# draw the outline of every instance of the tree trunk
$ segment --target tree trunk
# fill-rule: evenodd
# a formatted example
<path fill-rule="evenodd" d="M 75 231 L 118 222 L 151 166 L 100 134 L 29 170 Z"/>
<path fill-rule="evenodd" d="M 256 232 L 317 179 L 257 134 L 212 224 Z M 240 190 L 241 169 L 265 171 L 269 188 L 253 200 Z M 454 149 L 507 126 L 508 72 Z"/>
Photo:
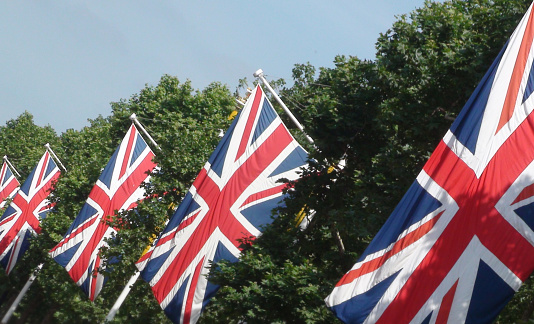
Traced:
<path fill-rule="evenodd" d="M 53 315 L 57 309 L 57 307 L 55 306 L 51 308 L 50 308 L 47 313 L 43 319 L 40 324 L 48 324 L 52 323 L 53 319 Z"/>

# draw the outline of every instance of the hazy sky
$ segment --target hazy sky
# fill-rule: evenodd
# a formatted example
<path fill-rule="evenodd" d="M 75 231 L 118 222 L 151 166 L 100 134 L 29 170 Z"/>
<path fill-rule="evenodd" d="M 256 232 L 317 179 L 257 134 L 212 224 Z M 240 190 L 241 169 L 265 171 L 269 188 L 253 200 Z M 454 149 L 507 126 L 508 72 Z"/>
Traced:
<path fill-rule="evenodd" d="M 309 62 L 317 67 L 332 67 L 334 57 L 339 54 L 374 59 L 376 38 L 391 26 L 397 15 L 407 13 L 423 5 L 424 0 L 245 1 L 177 1 L 165 0 L 143 1 L 131 0 L 99 1 L 28 0 L 24 1 L 1 1 L 0 6 L 0 125 L 26 111 L 33 113 L 37 125 L 51 124 L 59 134 L 69 128 L 80 129 L 88 124 L 87 119 L 111 115 L 110 102 L 126 99 L 139 92 L 146 84 L 156 85 L 163 74 L 173 75 L 184 81 L 189 78 L 195 88 L 201 89 L 214 81 L 221 81 L 234 91 L 240 78 L 253 79 L 252 73 L 261 67 L 268 78 L 283 78 L 290 81 L 293 64 Z"/>

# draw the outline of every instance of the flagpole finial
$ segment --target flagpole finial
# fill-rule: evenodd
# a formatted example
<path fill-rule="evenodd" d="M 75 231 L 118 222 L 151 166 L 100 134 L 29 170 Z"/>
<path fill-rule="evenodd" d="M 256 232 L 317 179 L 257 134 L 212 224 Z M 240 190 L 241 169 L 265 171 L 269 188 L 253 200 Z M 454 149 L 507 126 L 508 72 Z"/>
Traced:
<path fill-rule="evenodd" d="M 160 146 L 159 146 L 146 130 L 140 122 L 139 122 L 135 113 L 134 113 L 130 116 L 130 120 L 143 132 L 152 143 L 154 145 L 160 150 L 161 150 Z"/>
<path fill-rule="evenodd" d="M 263 70 L 261 69 L 259 69 L 255 72 L 254 72 L 253 76 L 257 78 L 260 77 L 264 76 L 263 75 Z"/>
<path fill-rule="evenodd" d="M 305 133 L 304 128 L 300 123 L 294 116 L 289 109 L 274 90 L 264 76 L 263 70 L 262 69 L 258 69 L 253 75 L 254 77 L 259 78 L 271 93 L 276 100 L 281 106 L 286 113 L 292 121 L 297 127 L 305 136 L 308 141 L 312 144 L 314 144 L 314 140 L 308 135 Z"/>
<path fill-rule="evenodd" d="M 21 177 L 19 173 L 16 169 L 11 163 L 9 160 L 7 155 L 5 155 L 4 154 L 3 159 L 15 174 L 19 177 Z"/>
<path fill-rule="evenodd" d="M 67 172 L 67 170 L 64 166 L 61 161 L 57 156 L 50 146 L 50 145 L 51 144 L 47 143 L 44 145 L 47 150 L 55 159 L 55 160 L 63 170 L 63 171 Z"/>

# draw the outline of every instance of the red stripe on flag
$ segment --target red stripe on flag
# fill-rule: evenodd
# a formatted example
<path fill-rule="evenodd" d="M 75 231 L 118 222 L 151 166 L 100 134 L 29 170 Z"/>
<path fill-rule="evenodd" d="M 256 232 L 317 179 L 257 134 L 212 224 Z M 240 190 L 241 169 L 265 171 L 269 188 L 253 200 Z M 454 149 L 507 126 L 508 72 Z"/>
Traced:
<path fill-rule="evenodd" d="M 2 226 L 12 220 L 17 214 L 16 211 L 13 215 L 12 213 L 12 216 L 6 218 L 0 222 L 0 226 Z"/>
<path fill-rule="evenodd" d="M 191 278 L 191 282 L 185 307 L 184 318 L 183 323 L 190 323 L 191 317 L 192 306 L 194 298 L 194 294 L 196 290 L 197 285 L 200 274 L 205 257 L 204 258 L 203 257 L 197 266 L 196 266 L 193 278 Z"/>
<path fill-rule="evenodd" d="M 35 187 L 38 187 L 40 184 L 42 180 L 43 175 L 46 169 L 48 163 L 47 163 L 49 159 L 49 154 L 47 151 L 45 154 L 45 158 L 43 162 L 43 166 L 41 167 L 40 174 L 37 180 L 37 183 Z"/>
<path fill-rule="evenodd" d="M 516 204 L 518 202 L 532 197 L 533 195 L 534 197 L 534 184 L 531 184 L 523 189 L 522 191 L 514 201 L 512 204 Z"/>
<path fill-rule="evenodd" d="M 514 112 L 520 85 L 524 74 L 529 53 L 532 45 L 534 33 L 534 28 L 531 28 L 534 10 L 530 14 L 520 48 L 517 57 L 505 100 L 496 133 L 510 120 Z"/>
<path fill-rule="evenodd" d="M 248 197 L 247 200 L 239 207 L 242 208 L 251 202 L 255 202 L 261 199 L 282 193 L 282 190 L 288 185 L 284 183 L 276 187 L 260 192 L 259 192 Z"/>
<path fill-rule="evenodd" d="M 390 258 L 407 247 L 414 243 L 429 232 L 445 211 L 443 211 L 415 230 L 411 232 L 401 239 L 396 242 L 390 251 L 387 252 L 382 256 L 364 263 L 360 268 L 348 272 L 338 283 L 336 287 L 349 283 L 361 276 L 377 270 L 379 268 Z"/>
<path fill-rule="evenodd" d="M 131 128 L 130 135 L 127 145 L 125 154 L 123 155 L 123 159 L 120 173 L 119 174 L 119 178 L 121 178 L 125 173 L 130 159 L 130 155 L 133 147 L 133 143 L 136 135 L 136 133 L 135 129 L 132 124 Z"/>
<path fill-rule="evenodd" d="M 180 231 L 191 224 L 196 218 L 200 212 L 199 210 L 198 212 L 191 216 L 186 219 L 179 224 L 177 231 Z"/>
<path fill-rule="evenodd" d="M 8 198 L 11 193 L 13 193 L 16 188 L 20 185 L 16 179 L 13 179 L 15 180 L 9 182 L 9 183 L 0 193 L 0 201 L 2 201 Z"/>
<path fill-rule="evenodd" d="M 6 168 L 7 170 L 7 164 L 4 162 L 2 169 L 2 171 L 0 177 L 0 182 L 1 180 L 0 186 L 3 185 L 3 184 L 5 180 L 4 181 L 5 173 L 7 172 Z"/>
<path fill-rule="evenodd" d="M 249 139 L 255 119 L 259 109 L 259 104 L 263 96 L 261 88 L 258 85 L 256 93 L 248 119 L 245 128 L 238 151 L 236 157 L 236 162 L 240 158 L 245 151 L 247 146 L 249 142 Z"/>
<path fill-rule="evenodd" d="M 94 266 L 93 267 L 94 271 L 90 274 L 91 279 L 90 280 L 90 286 L 89 299 L 94 302 L 98 277 L 98 273 L 97 272 L 100 265 L 100 257 L 101 256 L 97 255 Z"/>
<path fill-rule="evenodd" d="M 98 218 L 98 216 L 94 216 L 90 221 L 88 221 L 82 226 L 77 229 L 64 238 L 61 242 L 48 252 L 53 252 L 69 242 L 70 240 L 74 238 L 80 233 L 84 230 L 92 225 Z"/>
<path fill-rule="evenodd" d="M 170 234 L 165 236 L 165 237 L 160 239 L 159 241 L 158 239 L 157 246 L 160 246 L 164 244 L 170 240 L 171 240 L 176 236 L 176 232 L 174 235 L 170 235 Z M 152 253 L 151 251 L 150 253 Z"/>
<path fill-rule="evenodd" d="M 17 236 L 13 243 L 11 247 L 12 251 L 9 259 L 8 265 L 6 268 L 6 274 L 8 274 L 9 275 L 12 263 L 15 256 L 19 254 L 16 252 L 16 248 L 18 244 L 18 242 L 20 238 Z"/>
<path fill-rule="evenodd" d="M 147 259 L 152 255 L 153 250 L 151 250 L 142 255 L 140 259 L 136 262 L 136 264 L 140 264 L 141 263 Z"/>
<path fill-rule="evenodd" d="M 454 298 L 455 292 L 458 284 L 458 280 L 456 282 L 443 298 L 439 311 L 436 321 L 436 324 L 447 324 L 449 317 L 451 308 Z"/>
<path fill-rule="evenodd" d="M 197 230 L 188 238 L 174 258 L 171 265 L 164 269 L 163 273 L 152 287 L 153 292 L 157 300 L 161 303 L 168 295 L 178 279 L 185 273 L 187 267 L 193 262 L 197 255 L 194 251 L 199 251 L 212 235 L 216 227 L 237 247 L 241 246 L 240 239 L 251 235 L 245 227 L 230 213 L 230 207 L 238 197 L 269 164 L 294 140 L 281 123 L 268 139 L 260 145 L 252 157 L 246 160 L 232 176 L 221 192 L 219 187 L 207 174 L 206 168 L 201 170 L 193 185 L 197 189 L 197 193 L 205 200 L 209 207 L 206 215 L 198 226 Z M 160 241 L 157 245 L 161 246 L 164 242 Z"/>

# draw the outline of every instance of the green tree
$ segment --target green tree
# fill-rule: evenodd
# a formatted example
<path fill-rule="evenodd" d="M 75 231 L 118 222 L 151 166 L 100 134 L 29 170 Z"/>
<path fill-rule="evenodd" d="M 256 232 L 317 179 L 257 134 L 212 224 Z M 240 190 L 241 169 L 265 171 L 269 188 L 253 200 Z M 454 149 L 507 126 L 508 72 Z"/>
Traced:
<path fill-rule="evenodd" d="M 12 322 L 93 323 L 102 321 L 128 280 L 135 271 L 135 263 L 154 235 L 158 234 L 167 219 L 218 142 L 220 130 L 227 128 L 230 122 L 228 117 L 235 108 L 235 101 L 229 90 L 221 84 L 213 83 L 201 91 L 194 90 L 189 81 L 181 84 L 177 78 L 165 75 L 156 86 L 147 86 L 129 99 L 112 103 L 112 114 L 108 117 L 99 117 L 90 121 L 90 125 L 79 131 L 69 130 L 61 135 L 58 141 L 56 152 L 68 169 L 59 180 L 53 194 L 53 200 L 56 204 L 55 210 L 42 221 L 42 233 L 32 240 L 30 249 L 19 262 L 15 271 L 17 280 L 8 284 L 16 288 L 5 299 L 13 298 L 29 276 L 29 272 L 44 260 L 45 265 L 14 316 Z M 109 258 L 118 257 L 120 262 L 108 266 L 109 280 L 95 301 L 91 302 L 75 284 L 64 269 L 48 257 L 48 251 L 59 242 L 80 210 L 99 175 L 131 124 L 129 118 L 134 112 L 160 146 L 161 150 L 153 148 L 160 169 L 152 175 L 151 182 L 146 189 L 150 196 L 139 205 L 136 212 L 123 213 L 111 224 L 122 229 L 109 241 L 110 248 L 102 252 L 102 256 Z M 139 279 L 113 322 L 168 322 L 147 284 Z M 128 222 L 120 222 L 124 217 L 128 217 Z"/>
<path fill-rule="evenodd" d="M 29 112 L 25 112 L 15 119 L 8 120 L 4 126 L 0 126 L 0 154 L 7 155 L 15 167 L 20 173 L 22 177 L 19 181 L 23 181 L 35 166 L 45 151 L 44 144 L 49 143 L 54 150 L 58 148 L 59 138 L 51 126 L 42 127 L 35 124 L 33 116 Z"/>
<path fill-rule="evenodd" d="M 316 69 L 309 64 L 295 65 L 293 86 L 282 89 L 282 96 L 316 141 L 316 149 L 309 147 L 311 160 L 300 181 L 291 183 L 286 207 L 273 211 L 278 217 L 253 244 L 244 238 L 242 260 L 237 263 L 222 262 L 213 267 L 212 280 L 223 286 L 200 320 L 207 323 L 331 323 L 337 321 L 326 308 L 323 301 L 337 281 L 355 262 L 392 211 L 507 39 L 529 4 L 526 0 L 451 0 L 440 3 L 426 2 L 422 8 L 401 16 L 377 41 L 377 54 L 375 60 L 363 60 L 349 56 L 336 56 L 333 68 Z M 25 178 L 43 152 L 42 145 L 49 141 L 69 170 L 62 175 L 53 194 L 56 210 L 42 222 L 43 233 L 33 240 L 30 250 L 20 261 L 13 275 L 3 278 L 0 288 L 3 312 L 38 263 L 46 263 L 36 282 L 23 301 L 12 322 L 92 323 L 101 321 L 135 269 L 134 263 L 171 215 L 219 140 L 219 133 L 230 125 L 229 115 L 235 108 L 235 99 L 224 85 L 213 83 L 200 92 L 170 76 L 163 76 L 157 86 L 147 86 L 129 98 L 113 103 L 110 117 L 98 117 L 80 131 L 70 130 L 58 137 L 51 127 L 36 126 L 31 115 L 26 113 L 0 127 L 0 146 L 19 169 Z M 62 237 L 84 203 L 91 188 L 130 124 L 129 115 L 136 114 L 162 148 L 154 149 L 159 167 L 146 189 L 149 196 L 140 203 L 136 211 L 122 214 L 111 224 L 121 229 L 101 254 L 107 258 L 118 257 L 119 263 L 108 266 L 109 281 L 95 302 L 90 302 L 60 266 L 48 258 L 47 253 Z M 138 281 L 113 322 L 168 322 L 145 282 Z M 532 319 L 534 283 L 528 281 L 497 320 L 503 323 Z M 300 230 L 297 219 L 301 211 L 314 216 L 306 229 Z"/>
<path fill-rule="evenodd" d="M 278 211 L 279 216 L 253 246 L 247 246 L 239 263 L 233 264 L 222 262 L 212 270 L 212 279 L 223 286 L 203 316 L 204 321 L 300 323 L 333 322 L 335 318 L 327 312 L 322 299 L 328 295 L 341 276 L 352 266 L 399 201 L 486 71 L 528 7 L 528 1 L 479 0 L 471 1 L 452 0 L 441 3 L 426 2 L 422 8 L 398 17 L 392 28 L 380 36 L 377 42 L 377 56 L 371 62 L 343 56 L 335 58 L 335 68 L 321 68 L 318 75 L 311 65 L 297 65 L 294 71 L 295 84 L 281 94 L 302 119 L 318 148 L 311 156 L 313 160 L 304 177 L 295 184 L 286 208 Z M 317 212 L 310 224 L 304 231 L 294 228 L 295 216 L 303 208 Z M 346 163 L 345 167 L 327 171 L 343 157 Z M 528 302 L 512 301 L 513 306 L 523 302 L 519 309 L 528 308 Z M 254 302 L 237 303 L 240 298 Z M 510 314 L 511 322 L 519 317 Z"/>
<path fill-rule="evenodd" d="M 113 113 L 119 123 L 132 113 L 136 113 L 162 149 L 155 152 L 159 171 L 153 174 L 150 185 L 147 190 L 150 197 L 144 200 L 135 211 L 127 213 L 128 223 L 114 223 L 123 228 L 114 239 L 121 244 L 111 244 L 106 254 L 110 256 L 120 256 L 120 264 L 113 266 L 113 270 L 109 275 L 111 281 L 120 283 L 115 290 L 121 289 L 134 271 L 134 264 L 152 239 L 163 229 L 165 222 L 173 213 L 176 207 L 182 199 L 205 162 L 220 140 L 219 134 L 228 128 L 231 121 L 229 117 L 236 108 L 235 100 L 227 87 L 217 83 L 213 83 L 201 91 L 195 91 L 189 82 L 180 84 L 176 78 L 164 76 L 157 87 L 147 87 L 127 101 L 112 104 Z M 134 288 L 114 322 L 130 322 L 153 321 L 157 317 L 165 317 L 151 292 L 147 283 L 139 282 Z M 138 308 L 139 301 L 148 299 L 157 306 L 149 312 L 146 307 Z M 114 296 L 119 295 L 113 290 Z"/>
<path fill-rule="evenodd" d="M 45 152 L 44 144 L 49 143 L 54 150 L 58 149 L 60 140 L 53 128 L 49 126 L 42 127 L 35 124 L 33 116 L 29 112 L 25 112 L 15 119 L 8 120 L 5 125 L 0 126 L 0 155 L 7 155 L 21 176 L 18 180 L 23 183 L 26 178 L 35 167 L 41 157 Z M 3 315 L 7 309 L 7 305 L 11 303 L 20 289 L 24 284 L 29 276 L 30 269 L 22 268 L 20 271 L 10 276 L 6 276 L 4 271 L 0 271 L 0 302 L 2 306 L 0 309 Z"/>

